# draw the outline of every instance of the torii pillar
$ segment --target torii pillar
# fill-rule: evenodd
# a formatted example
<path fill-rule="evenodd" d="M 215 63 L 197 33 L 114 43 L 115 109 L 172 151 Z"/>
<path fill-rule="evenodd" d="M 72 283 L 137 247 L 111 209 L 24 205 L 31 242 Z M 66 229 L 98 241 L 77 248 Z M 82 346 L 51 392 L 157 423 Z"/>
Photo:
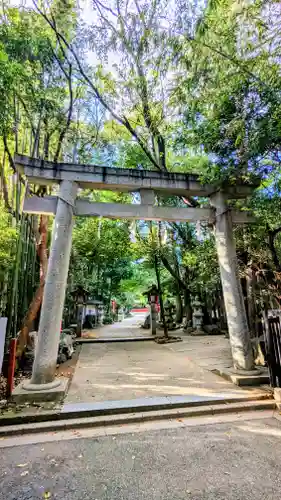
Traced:
<path fill-rule="evenodd" d="M 77 193 L 78 185 L 74 182 L 63 180 L 60 185 L 56 214 L 53 227 L 52 240 L 44 291 L 36 351 L 31 380 L 24 388 L 27 391 L 37 392 L 50 390 L 60 385 L 60 379 L 55 379 L 60 331 L 67 282 L 72 240 L 73 218 L 73 210 Z"/>
<path fill-rule="evenodd" d="M 238 274 L 238 268 L 235 243 L 233 235 L 232 216 L 227 204 L 227 197 L 223 192 L 218 192 L 210 197 L 211 204 L 215 207 L 215 218 L 214 231 L 220 271 L 228 328 L 234 368 L 238 371 L 254 371 L 254 360 L 250 337 L 243 295 L 240 280 Z"/>

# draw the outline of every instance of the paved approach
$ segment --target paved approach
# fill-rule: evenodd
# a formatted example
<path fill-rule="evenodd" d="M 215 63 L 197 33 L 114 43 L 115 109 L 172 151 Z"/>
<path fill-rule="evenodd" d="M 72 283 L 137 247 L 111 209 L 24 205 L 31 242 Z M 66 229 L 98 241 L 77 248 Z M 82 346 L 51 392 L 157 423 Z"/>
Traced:
<path fill-rule="evenodd" d="M 280 473 L 281 451 L 281 423 L 275 419 L 266 417 L 254 418 L 237 415 L 232 422 L 211 423 L 200 425 L 199 419 L 189 419 L 189 425 L 179 422 L 171 427 L 166 423 L 162 423 L 166 428 L 149 428 L 147 423 L 145 431 L 123 428 L 103 436 L 91 435 L 94 430 L 87 429 L 88 435 L 84 436 L 77 431 L 30 437 L 38 442 L 27 442 L 27 437 L 1 441 L 0 497 L 7 500 L 33 500 L 45 498 L 64 500 L 263 500 L 271 500 L 280 498 L 281 478 Z M 25 445 L 20 444 L 22 439 L 26 441 Z"/>
<path fill-rule="evenodd" d="M 150 330 L 141 328 L 146 316 L 147 312 L 134 312 L 132 316 L 128 318 L 123 319 L 122 321 L 116 322 L 111 325 L 104 326 L 100 327 L 90 330 L 84 330 L 82 335 L 84 338 L 101 339 L 109 339 L 128 338 L 151 337 Z"/>
<path fill-rule="evenodd" d="M 70 388 L 65 403 L 93 402 L 109 400 L 131 399 L 145 397 L 179 395 L 184 396 L 193 395 L 208 396 L 218 394 L 224 394 L 236 396 L 247 392 L 209 371 L 223 364 L 232 365 L 230 352 L 229 341 L 221 336 L 192 337 L 184 336 L 182 342 L 163 345 L 159 345 L 153 342 L 142 341 L 96 344 L 83 344 Z M 99 329 L 96 335 L 102 338 L 112 338 L 123 335 L 127 337 L 139 336 L 143 332 L 148 332 L 139 328 L 142 318 L 137 315 L 117 324 Z M 253 394 L 257 389 L 248 389 Z"/>

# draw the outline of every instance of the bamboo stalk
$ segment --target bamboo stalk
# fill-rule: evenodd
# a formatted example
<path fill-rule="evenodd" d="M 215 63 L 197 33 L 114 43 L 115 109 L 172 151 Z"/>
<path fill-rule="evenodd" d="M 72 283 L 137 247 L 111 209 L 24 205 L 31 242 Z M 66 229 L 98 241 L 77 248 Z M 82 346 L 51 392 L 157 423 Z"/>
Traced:
<path fill-rule="evenodd" d="M 12 286 L 8 306 L 8 315 L 7 330 L 5 344 L 6 350 L 7 348 L 11 337 L 12 327 L 16 322 L 15 314 L 17 301 L 17 291 L 18 281 L 19 267 L 21 258 L 22 244 L 22 232 L 24 228 L 24 224 L 20 223 L 18 228 L 19 230 L 15 259 L 13 270 L 12 279 Z"/>

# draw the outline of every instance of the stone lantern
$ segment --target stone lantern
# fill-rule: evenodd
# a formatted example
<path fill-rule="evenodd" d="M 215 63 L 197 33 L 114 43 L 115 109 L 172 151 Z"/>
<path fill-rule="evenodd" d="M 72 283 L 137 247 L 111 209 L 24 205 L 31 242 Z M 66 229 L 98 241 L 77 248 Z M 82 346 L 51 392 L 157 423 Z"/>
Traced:
<path fill-rule="evenodd" d="M 173 329 L 175 326 L 174 318 L 175 308 L 174 304 L 167 300 L 164 305 L 164 311 L 165 321 L 168 329 Z"/>
<path fill-rule="evenodd" d="M 77 287 L 71 294 L 74 299 L 76 304 L 77 316 L 77 322 L 76 333 L 77 337 L 81 337 L 82 330 L 83 320 L 84 307 L 86 303 L 89 296 L 89 292 L 80 285 L 77 286 Z"/>
<path fill-rule="evenodd" d="M 143 295 L 147 295 L 149 304 L 150 304 L 150 321 L 151 333 L 152 335 L 156 335 L 157 318 L 157 307 L 159 300 L 159 292 L 156 285 L 152 285 L 152 287 Z"/>
<path fill-rule="evenodd" d="M 192 322 L 193 329 L 196 330 L 197 334 L 202 332 L 203 322 L 203 318 L 202 305 L 198 297 L 195 297 L 195 298 L 192 304 L 193 307 Z"/>

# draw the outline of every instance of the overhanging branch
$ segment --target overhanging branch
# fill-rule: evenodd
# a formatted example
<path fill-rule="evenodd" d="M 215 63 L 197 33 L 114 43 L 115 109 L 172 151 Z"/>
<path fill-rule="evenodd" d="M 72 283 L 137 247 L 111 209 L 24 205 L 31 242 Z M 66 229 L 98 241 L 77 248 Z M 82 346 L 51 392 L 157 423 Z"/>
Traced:
<path fill-rule="evenodd" d="M 147 147 L 135 129 L 130 125 L 128 118 L 124 116 L 122 117 L 117 114 L 108 103 L 102 95 L 98 89 L 93 83 L 83 68 L 78 56 L 76 52 L 70 43 L 66 39 L 58 30 L 56 24 L 55 20 L 52 16 L 52 20 L 43 12 L 41 8 L 37 5 L 36 0 L 32 0 L 33 4 L 36 9 L 48 24 L 54 32 L 56 36 L 58 42 L 62 47 L 62 44 L 67 48 L 72 55 L 76 63 L 80 73 L 93 91 L 95 96 L 106 110 L 110 113 L 115 120 L 126 128 L 132 135 L 137 141 L 143 151 L 154 166 L 158 169 L 160 168 Z"/>

